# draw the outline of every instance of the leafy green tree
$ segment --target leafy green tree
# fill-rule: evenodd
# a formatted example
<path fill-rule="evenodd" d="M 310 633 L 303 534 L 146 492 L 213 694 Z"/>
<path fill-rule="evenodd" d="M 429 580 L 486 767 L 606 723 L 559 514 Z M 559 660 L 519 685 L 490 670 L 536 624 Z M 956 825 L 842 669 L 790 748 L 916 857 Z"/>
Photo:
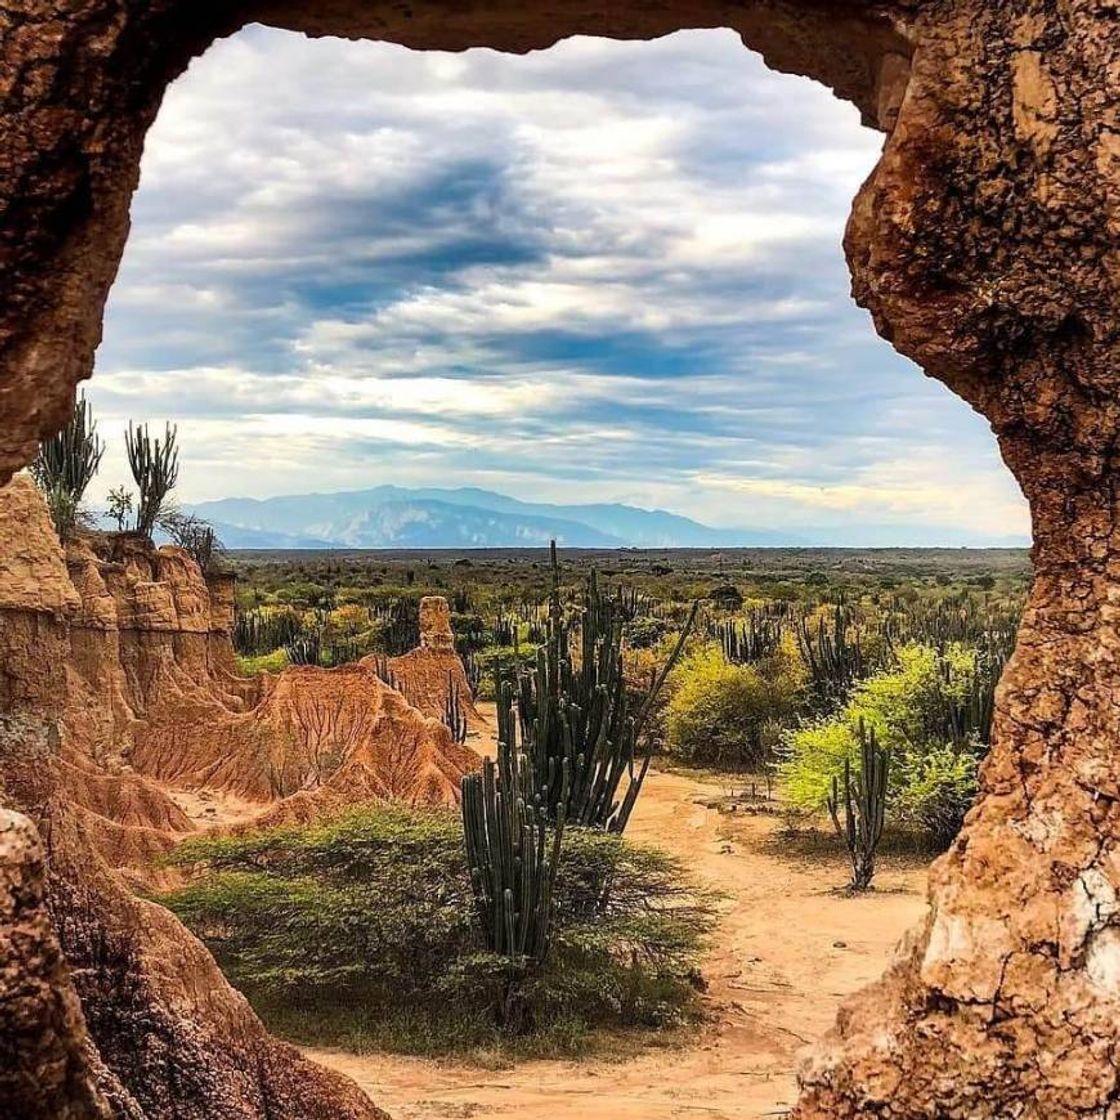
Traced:
<path fill-rule="evenodd" d="M 123 532 L 129 518 L 133 511 L 133 495 L 123 487 L 111 489 L 107 497 L 107 513 L 116 523 L 117 532 Z"/>
<path fill-rule="evenodd" d="M 894 822 L 926 834 L 935 845 L 946 846 L 956 834 L 974 795 L 976 769 L 987 748 L 991 710 L 990 699 L 1002 665 L 961 644 L 954 643 L 941 650 L 913 643 L 896 650 L 896 665 L 861 682 L 838 715 L 795 730 L 786 738 L 786 757 L 780 768 L 788 800 L 797 808 L 813 812 L 826 806 L 835 781 L 842 779 L 845 765 L 857 766 L 860 756 L 859 726 L 862 722 L 891 757 L 887 799 Z"/>

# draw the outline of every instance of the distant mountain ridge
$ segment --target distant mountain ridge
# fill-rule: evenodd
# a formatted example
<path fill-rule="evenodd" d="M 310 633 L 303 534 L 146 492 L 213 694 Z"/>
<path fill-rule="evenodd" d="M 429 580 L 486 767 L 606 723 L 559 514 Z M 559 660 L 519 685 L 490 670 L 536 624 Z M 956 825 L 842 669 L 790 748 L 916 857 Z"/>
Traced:
<path fill-rule="evenodd" d="M 415 549 L 520 548 L 544 546 L 552 539 L 569 548 L 625 548 L 846 547 L 852 548 L 1023 547 L 1030 542 L 1022 536 L 982 534 L 936 524 L 892 525 L 854 520 L 837 525 L 795 529 L 715 528 L 678 514 L 617 503 L 557 504 L 524 501 L 480 488 L 407 488 L 387 485 L 366 490 L 281 496 L 267 499 L 227 498 L 183 507 L 211 522 L 228 549 Z"/>
<path fill-rule="evenodd" d="M 228 548 L 485 548 L 545 546 L 551 539 L 566 547 L 600 548 L 761 547 L 807 543 L 788 533 L 766 530 L 713 528 L 681 515 L 620 504 L 565 505 L 527 502 L 479 488 L 442 489 L 381 486 L 369 490 L 284 496 L 267 499 L 227 498 L 186 507 L 212 523 Z"/>

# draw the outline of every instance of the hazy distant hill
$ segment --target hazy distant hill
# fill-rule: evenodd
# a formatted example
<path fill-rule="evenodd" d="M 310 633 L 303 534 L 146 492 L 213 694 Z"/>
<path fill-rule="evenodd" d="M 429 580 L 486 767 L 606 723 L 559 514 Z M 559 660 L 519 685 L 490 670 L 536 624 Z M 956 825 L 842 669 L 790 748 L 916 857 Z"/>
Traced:
<path fill-rule="evenodd" d="M 562 505 L 525 502 L 482 489 L 413 489 L 386 486 L 364 491 L 286 496 L 267 499 L 230 498 L 194 505 L 192 511 L 212 522 L 228 548 L 416 548 L 527 547 L 546 544 L 551 538 L 568 547 L 712 547 L 794 545 L 805 542 L 787 533 L 748 529 L 736 530 L 716 529 L 676 514 L 618 504 Z"/>
<path fill-rule="evenodd" d="M 362 491 L 284 496 L 269 499 L 231 498 L 185 507 L 212 522 L 228 548 L 286 549 L 345 548 L 510 548 L 544 546 L 552 538 L 563 546 L 588 548 L 883 547 L 1024 547 L 1026 538 L 1004 535 L 983 536 L 963 529 L 932 524 L 898 525 L 853 521 L 835 525 L 785 530 L 715 528 L 664 510 L 648 510 L 622 504 L 565 505 L 527 502 L 479 488 L 429 489 L 384 486 Z"/>

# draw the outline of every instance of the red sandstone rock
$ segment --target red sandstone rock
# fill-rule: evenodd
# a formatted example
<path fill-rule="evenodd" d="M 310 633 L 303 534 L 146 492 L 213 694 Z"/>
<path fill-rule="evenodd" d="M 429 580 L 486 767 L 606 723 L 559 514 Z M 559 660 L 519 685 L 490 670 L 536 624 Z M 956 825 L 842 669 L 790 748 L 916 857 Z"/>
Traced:
<path fill-rule="evenodd" d="M 73 810 L 47 728 L 36 720 L 0 720 L 0 803 L 23 807 L 31 815 L 44 842 L 48 876 L 44 885 L 44 855 L 26 818 L 0 810 L 0 998 L 0 1116 L 24 1119 L 214 1120 L 380 1120 L 384 1117 L 355 1085 L 304 1060 L 295 1049 L 270 1038 L 244 998 L 227 984 L 207 950 L 166 909 L 134 897 L 100 856 L 86 816 Z"/>
<path fill-rule="evenodd" d="M 134 898 L 115 867 L 138 867 L 171 848 L 194 825 L 144 771 L 245 793 L 275 805 L 265 823 L 309 820 L 325 811 L 379 795 L 442 803 L 457 797 L 458 779 L 475 761 L 439 722 L 425 717 L 367 669 L 294 669 L 264 682 L 239 681 L 228 673 L 232 595 L 226 582 L 215 599 L 187 554 L 125 537 L 77 541 L 63 557 L 41 499 L 27 479 L 0 488 L 0 576 L 7 576 L 0 614 L 3 694 L 0 715 L 0 1049 L 0 1117 L 134 1120 L 372 1120 L 382 1115 L 355 1086 L 302 1060 L 295 1051 L 270 1039 L 244 999 L 227 985 L 206 949 L 166 910 Z M 44 892 L 42 856 L 26 818 L 3 813 L 5 805 L 30 814 L 45 842 L 49 879 Z"/>

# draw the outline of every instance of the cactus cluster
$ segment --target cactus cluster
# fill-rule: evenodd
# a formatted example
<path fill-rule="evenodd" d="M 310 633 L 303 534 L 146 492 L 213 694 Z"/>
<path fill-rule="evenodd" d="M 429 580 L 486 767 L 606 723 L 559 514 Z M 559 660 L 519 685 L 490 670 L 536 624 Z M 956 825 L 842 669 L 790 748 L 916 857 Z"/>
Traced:
<path fill-rule="evenodd" d="M 322 645 L 319 633 L 315 631 L 302 631 L 284 646 L 289 663 L 293 665 L 308 666 L 317 666 L 321 664 L 322 654 Z"/>
<path fill-rule="evenodd" d="M 641 750 L 642 731 L 660 689 L 680 655 L 694 620 L 695 607 L 680 635 L 674 651 L 633 712 L 622 660 L 623 614 L 616 599 L 601 592 L 595 572 L 590 575 L 575 623 L 566 622 L 561 605 L 558 564 L 554 544 L 551 555 L 553 578 L 545 642 L 538 648 L 530 670 L 517 675 L 516 705 L 523 748 L 534 773 L 535 788 L 543 792 L 549 819 L 565 818 L 575 824 L 621 832 L 625 827 L 649 767 L 650 754 Z M 567 769 L 571 779 L 563 784 L 559 776 Z M 573 630 L 578 628 L 578 645 L 573 639 Z"/>
<path fill-rule="evenodd" d="M 506 717 L 499 731 L 498 760 L 485 759 L 480 773 L 469 774 L 462 779 L 462 811 L 465 845 L 478 921 L 487 949 L 514 962 L 543 963 L 548 953 L 552 911 L 552 899 L 565 822 L 563 815 L 550 824 L 544 805 L 544 792 L 536 790 L 532 769 L 516 743 L 516 721 L 509 717 L 511 702 L 507 683 Z"/>
<path fill-rule="evenodd" d="M 300 635 L 301 623 L 299 616 L 292 610 L 270 610 L 250 609 L 237 612 L 233 633 L 233 644 L 237 653 L 248 656 L 255 656 L 269 653 L 295 640 Z"/>
<path fill-rule="evenodd" d="M 716 623 L 716 634 L 725 658 L 729 663 L 738 664 L 755 663 L 773 655 L 777 649 L 782 635 L 782 625 L 779 620 L 750 613 L 741 623 L 731 620 Z"/>
<path fill-rule="evenodd" d="M 380 626 L 379 644 L 383 653 L 389 656 L 399 656 L 417 647 L 420 643 L 419 600 L 414 598 L 402 598 L 390 604 L 371 611 L 371 620 Z"/>
<path fill-rule="evenodd" d="M 81 503 L 86 490 L 96 474 L 105 451 L 105 443 L 97 436 L 97 425 L 83 393 L 77 398 L 69 422 L 56 434 L 43 441 L 30 468 L 31 475 L 44 496 L 56 531 L 62 541 L 66 540 L 81 518 Z"/>
<path fill-rule="evenodd" d="M 822 617 L 814 630 L 804 618 L 800 621 L 797 628 L 798 643 L 814 694 L 822 707 L 828 707 L 841 701 L 854 683 L 868 674 L 869 668 L 863 651 L 859 629 L 853 625 L 850 612 L 839 602 L 835 605 L 831 625 Z"/>
<path fill-rule="evenodd" d="M 860 770 L 853 775 L 850 759 L 845 759 L 843 785 L 834 777 L 827 807 L 837 833 L 845 842 L 852 868 L 851 891 L 864 891 L 870 887 L 875 873 L 875 855 L 884 828 L 889 772 L 889 753 L 878 746 L 874 728 L 867 730 L 860 719 L 858 730 L 860 749 Z M 844 824 L 840 820 L 841 804 L 844 810 Z"/>
<path fill-rule="evenodd" d="M 126 451 L 131 472 L 137 487 L 138 495 L 135 529 L 140 533 L 149 538 L 168 509 L 170 494 L 177 482 L 179 472 L 176 425 L 165 424 L 165 434 L 163 440 L 151 438 L 146 424 L 135 426 L 130 422 L 126 435 Z"/>

